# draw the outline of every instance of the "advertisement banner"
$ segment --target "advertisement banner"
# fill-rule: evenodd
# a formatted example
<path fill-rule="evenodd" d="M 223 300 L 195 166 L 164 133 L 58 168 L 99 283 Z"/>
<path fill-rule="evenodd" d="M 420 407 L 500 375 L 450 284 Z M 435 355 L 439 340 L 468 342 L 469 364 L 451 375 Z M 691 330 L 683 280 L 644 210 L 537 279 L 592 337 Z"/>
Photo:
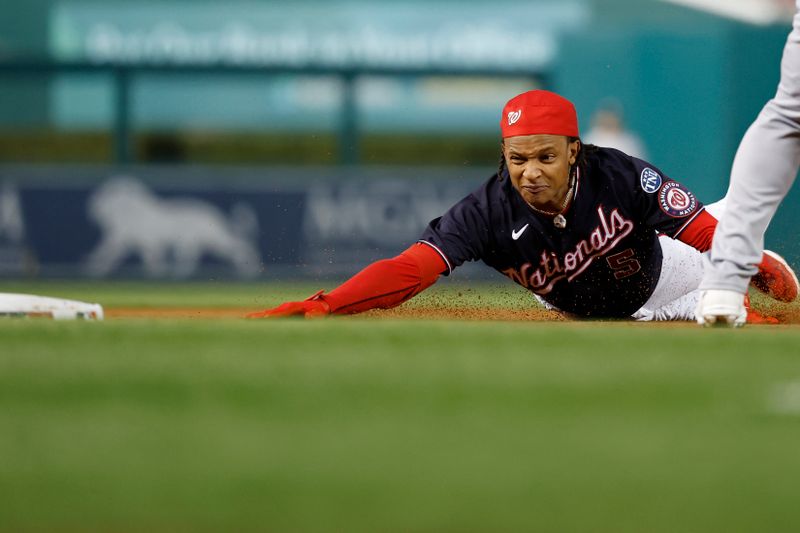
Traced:
<path fill-rule="evenodd" d="M 529 2 L 458 3 L 450 8 L 416 0 L 383 3 L 359 0 L 335 4 L 313 0 L 297 2 L 166 3 L 100 3 L 92 1 L 71 0 L 57 3 L 50 16 L 50 49 L 58 59 L 101 62 L 307 66 L 363 67 L 368 66 L 405 67 L 468 68 L 494 67 L 539 69 L 555 59 L 558 35 L 585 26 L 590 16 L 590 8 L 584 0 L 537 0 Z M 524 20 L 524 31 L 515 31 L 514 25 Z"/>
<path fill-rule="evenodd" d="M 415 241 L 431 219 L 440 215 L 492 173 L 488 170 L 473 169 L 463 172 L 423 169 L 400 169 L 367 174 L 336 169 L 305 171 L 244 169 L 144 168 L 122 170 L 111 168 L 26 168 L 0 169 L 0 276 L 183 279 L 233 278 L 240 279 L 343 277 L 352 274 L 373 260 L 394 256 Z"/>

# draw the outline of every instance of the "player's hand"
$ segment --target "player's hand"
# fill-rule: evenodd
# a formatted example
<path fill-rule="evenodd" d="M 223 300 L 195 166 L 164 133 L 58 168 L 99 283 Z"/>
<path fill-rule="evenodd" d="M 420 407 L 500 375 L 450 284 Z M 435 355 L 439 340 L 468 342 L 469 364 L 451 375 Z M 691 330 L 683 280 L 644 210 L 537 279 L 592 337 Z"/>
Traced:
<path fill-rule="evenodd" d="M 320 317 L 330 314 L 330 306 L 322 297 L 323 290 L 319 292 L 303 301 L 295 302 L 286 302 L 274 308 L 247 314 L 245 318 L 270 318 L 296 316 L 302 316 L 307 318 Z"/>

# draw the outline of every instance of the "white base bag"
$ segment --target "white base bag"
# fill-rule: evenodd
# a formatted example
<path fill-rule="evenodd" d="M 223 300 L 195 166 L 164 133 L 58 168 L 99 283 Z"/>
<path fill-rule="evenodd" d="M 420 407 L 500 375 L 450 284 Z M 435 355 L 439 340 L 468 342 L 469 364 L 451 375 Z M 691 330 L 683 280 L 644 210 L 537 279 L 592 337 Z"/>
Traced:
<path fill-rule="evenodd" d="M 72 300 L 34 295 L 7 293 L 0 293 L 0 316 L 23 317 L 45 317 L 58 320 L 71 319 L 104 320 L 103 307 L 99 304 L 93 304 Z"/>

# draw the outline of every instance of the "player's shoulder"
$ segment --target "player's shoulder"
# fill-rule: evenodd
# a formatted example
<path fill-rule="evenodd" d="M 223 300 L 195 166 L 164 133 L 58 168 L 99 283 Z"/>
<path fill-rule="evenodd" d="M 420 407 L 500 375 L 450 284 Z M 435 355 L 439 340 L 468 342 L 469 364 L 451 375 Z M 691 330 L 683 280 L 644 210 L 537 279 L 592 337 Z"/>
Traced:
<path fill-rule="evenodd" d="M 486 180 L 459 200 L 452 205 L 448 212 L 447 216 L 458 219 L 486 219 L 490 218 L 490 214 L 503 204 L 502 196 L 503 180 L 498 178 L 497 173 L 490 178 Z"/>
<path fill-rule="evenodd" d="M 633 171 L 635 164 L 635 158 L 618 149 L 607 147 L 602 147 L 591 145 L 587 145 L 584 147 L 586 151 L 585 158 L 588 163 L 599 170 L 618 171 Z"/>
<path fill-rule="evenodd" d="M 509 213 L 518 209 L 518 196 L 514 189 L 506 170 L 501 176 L 495 173 L 454 206 L 451 210 L 452 214 L 463 219 L 467 218 L 480 222 L 488 227 L 496 228 L 503 227 L 509 217 Z"/>
<path fill-rule="evenodd" d="M 653 187 L 658 188 L 661 183 L 670 179 L 656 166 L 649 162 L 627 154 L 617 149 L 606 147 L 593 147 L 587 151 L 586 158 L 588 166 L 592 169 L 594 174 L 599 174 L 609 181 L 616 183 L 622 186 L 639 185 L 647 190 Z"/>

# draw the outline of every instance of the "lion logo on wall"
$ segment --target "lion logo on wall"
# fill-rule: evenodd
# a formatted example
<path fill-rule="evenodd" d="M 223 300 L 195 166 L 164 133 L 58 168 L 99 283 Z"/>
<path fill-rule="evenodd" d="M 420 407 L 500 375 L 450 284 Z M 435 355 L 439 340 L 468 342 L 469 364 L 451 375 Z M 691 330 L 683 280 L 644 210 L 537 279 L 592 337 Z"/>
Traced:
<path fill-rule="evenodd" d="M 236 203 L 228 217 L 219 207 L 192 197 L 160 198 L 139 181 L 128 177 L 115 177 L 102 184 L 88 201 L 88 214 L 98 225 L 102 233 L 101 240 L 86 259 L 87 272 L 95 276 L 105 276 L 113 272 L 127 259 L 139 256 L 146 275 L 154 277 L 167 276 L 185 278 L 194 274 L 203 256 L 211 256 L 230 263 L 239 275 L 253 277 L 260 271 L 261 258 L 254 243 L 257 230 L 257 219 L 252 207 Z"/>

